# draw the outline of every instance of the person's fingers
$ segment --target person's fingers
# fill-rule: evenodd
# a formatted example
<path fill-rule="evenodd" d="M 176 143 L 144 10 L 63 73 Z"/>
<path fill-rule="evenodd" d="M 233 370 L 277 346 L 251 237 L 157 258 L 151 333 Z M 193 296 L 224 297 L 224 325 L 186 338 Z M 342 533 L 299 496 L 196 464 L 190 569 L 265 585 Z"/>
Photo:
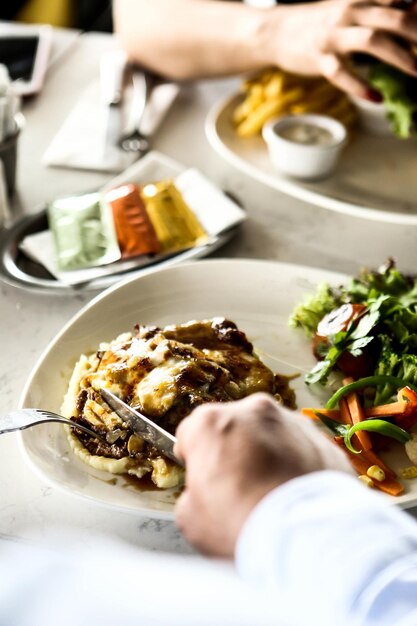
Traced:
<path fill-rule="evenodd" d="M 174 446 L 174 454 L 186 462 L 190 449 L 194 448 L 196 443 L 203 435 L 203 433 L 211 429 L 218 418 L 217 405 L 210 403 L 197 407 L 188 417 L 181 421 L 176 431 L 177 442 Z"/>
<path fill-rule="evenodd" d="M 371 4 L 376 5 L 383 7 L 387 7 L 398 8 L 402 10 L 411 10 L 416 4 L 417 0 L 373 0 Z M 369 0 L 347 0 L 352 5 L 367 7 L 371 6 Z"/>
<path fill-rule="evenodd" d="M 354 52 L 359 52 L 368 54 L 397 68 L 411 75 L 417 76 L 417 68 L 415 58 L 409 51 L 396 42 L 389 36 L 380 31 L 376 31 L 368 27 L 356 26 L 357 27 L 340 28 L 335 30 L 334 34 L 329 37 L 328 46 L 335 54 L 342 55 L 348 55 Z"/>
<path fill-rule="evenodd" d="M 350 71 L 342 60 L 337 56 L 333 54 L 326 54 L 321 57 L 320 62 L 320 69 L 323 76 L 334 85 L 341 90 L 353 96 L 370 100 L 376 102 L 381 102 L 382 98 L 376 91 L 372 90 L 366 82 L 358 77 Z"/>
<path fill-rule="evenodd" d="M 355 24 L 359 26 L 368 27 L 375 30 L 384 31 L 401 37 L 412 42 L 417 42 L 417 14 L 399 9 L 374 6 L 353 6 L 351 10 L 352 19 Z"/>

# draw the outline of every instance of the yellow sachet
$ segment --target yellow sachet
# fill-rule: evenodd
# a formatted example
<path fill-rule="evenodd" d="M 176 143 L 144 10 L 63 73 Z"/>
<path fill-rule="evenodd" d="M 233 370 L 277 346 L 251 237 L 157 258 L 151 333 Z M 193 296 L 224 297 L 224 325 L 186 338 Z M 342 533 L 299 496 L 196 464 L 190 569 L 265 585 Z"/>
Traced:
<path fill-rule="evenodd" d="M 141 191 L 148 215 L 155 230 L 157 238 L 161 245 L 161 253 L 168 253 L 200 245 L 209 239 L 207 235 L 196 216 L 186 203 L 172 181 L 170 180 L 145 185 Z"/>

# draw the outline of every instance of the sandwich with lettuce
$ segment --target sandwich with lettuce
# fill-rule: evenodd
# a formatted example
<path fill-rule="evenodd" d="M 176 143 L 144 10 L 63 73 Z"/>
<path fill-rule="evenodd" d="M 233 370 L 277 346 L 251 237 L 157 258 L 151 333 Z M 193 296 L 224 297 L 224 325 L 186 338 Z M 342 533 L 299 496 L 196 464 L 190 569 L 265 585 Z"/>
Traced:
<path fill-rule="evenodd" d="M 372 87 L 381 94 L 391 128 L 394 134 L 401 139 L 407 139 L 411 137 L 417 137 L 417 79 L 395 68 L 384 63 L 376 63 L 371 66 L 369 73 L 368 80 Z"/>

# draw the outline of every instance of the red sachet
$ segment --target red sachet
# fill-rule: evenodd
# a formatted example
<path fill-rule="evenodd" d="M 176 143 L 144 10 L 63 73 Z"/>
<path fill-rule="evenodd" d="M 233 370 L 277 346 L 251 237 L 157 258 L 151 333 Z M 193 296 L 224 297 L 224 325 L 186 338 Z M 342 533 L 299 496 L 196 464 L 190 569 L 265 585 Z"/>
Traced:
<path fill-rule="evenodd" d="M 105 199 L 112 209 L 116 232 L 122 255 L 122 259 L 146 254 L 155 254 L 161 251 L 161 247 L 156 235 L 154 228 L 149 218 L 143 201 L 136 185 L 129 183 L 110 190 L 105 194 Z"/>

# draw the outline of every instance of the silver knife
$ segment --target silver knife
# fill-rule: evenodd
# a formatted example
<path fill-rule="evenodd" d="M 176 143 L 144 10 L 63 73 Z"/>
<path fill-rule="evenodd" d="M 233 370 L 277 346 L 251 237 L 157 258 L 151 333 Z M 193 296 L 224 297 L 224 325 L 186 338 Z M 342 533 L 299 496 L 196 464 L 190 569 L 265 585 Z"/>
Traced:
<path fill-rule="evenodd" d="M 184 462 L 177 457 L 173 452 L 173 448 L 177 440 L 177 438 L 136 410 L 129 406 L 108 390 L 102 388 L 100 391 L 102 397 L 114 412 L 125 422 L 129 424 L 133 431 L 177 464 L 184 467 Z"/>
<path fill-rule="evenodd" d="M 122 113 L 123 79 L 127 61 L 125 53 L 119 50 L 107 52 L 101 57 L 100 64 L 100 79 L 101 99 L 105 109 L 105 124 L 106 130 L 105 147 L 114 147 L 118 145 L 122 132 Z"/>

